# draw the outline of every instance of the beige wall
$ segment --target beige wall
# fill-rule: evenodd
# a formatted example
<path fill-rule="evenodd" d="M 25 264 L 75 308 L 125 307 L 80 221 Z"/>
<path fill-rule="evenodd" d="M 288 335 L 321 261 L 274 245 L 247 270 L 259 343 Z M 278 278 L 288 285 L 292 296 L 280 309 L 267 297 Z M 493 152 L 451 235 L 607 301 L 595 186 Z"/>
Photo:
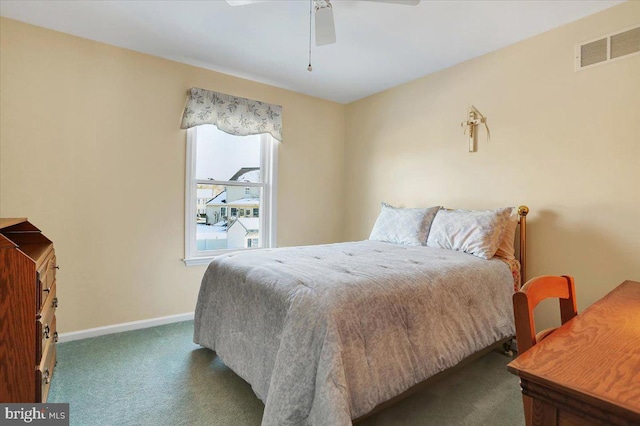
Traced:
<path fill-rule="evenodd" d="M 343 231 L 342 216 L 335 206 L 343 204 L 345 106 L 254 82 L 126 50 L 9 20 L 0 20 L 0 217 L 27 216 L 55 242 L 60 265 L 58 325 L 63 332 L 193 311 L 199 285 L 205 267 L 185 267 L 181 260 L 184 254 L 184 215 L 185 131 L 178 128 L 188 88 L 195 86 L 283 105 L 284 140 L 279 149 L 278 240 L 280 246 L 341 241 Z M 315 199 L 333 200 L 329 203 L 314 203 Z"/>
<path fill-rule="evenodd" d="M 544 274 L 570 274 L 576 277 L 579 309 L 583 309 L 625 279 L 640 280 L 640 73 L 640 56 L 574 73 L 574 44 L 640 23 L 640 2 L 629 2 L 500 50 L 370 97 L 347 106 L 346 164 L 348 171 L 346 202 L 346 239 L 366 239 L 379 210 L 380 200 L 401 206 L 426 206 L 440 204 L 450 207 L 479 209 L 510 205 L 526 204 L 531 208 L 529 232 L 529 276 Z M 480 133 L 478 153 L 469 153 L 460 125 L 471 103 L 488 117 L 492 139 L 487 143 L 484 131 Z M 538 320 L 543 326 L 553 321 L 549 306 L 544 306 Z"/>

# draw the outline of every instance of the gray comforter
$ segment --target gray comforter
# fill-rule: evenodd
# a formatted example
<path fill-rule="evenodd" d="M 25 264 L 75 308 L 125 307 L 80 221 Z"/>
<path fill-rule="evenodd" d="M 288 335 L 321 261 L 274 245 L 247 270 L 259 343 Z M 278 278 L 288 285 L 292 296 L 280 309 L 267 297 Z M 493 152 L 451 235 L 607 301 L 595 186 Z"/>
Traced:
<path fill-rule="evenodd" d="M 509 267 L 499 259 L 485 260 L 459 252 L 420 246 L 405 246 L 373 241 L 231 253 L 218 257 L 210 264 L 203 278 L 195 313 L 194 342 L 215 350 L 226 365 L 251 384 L 256 395 L 266 403 L 262 425 L 350 425 L 351 421 L 417 383 L 457 363 L 467 356 L 514 333 L 512 307 L 513 279 Z"/>

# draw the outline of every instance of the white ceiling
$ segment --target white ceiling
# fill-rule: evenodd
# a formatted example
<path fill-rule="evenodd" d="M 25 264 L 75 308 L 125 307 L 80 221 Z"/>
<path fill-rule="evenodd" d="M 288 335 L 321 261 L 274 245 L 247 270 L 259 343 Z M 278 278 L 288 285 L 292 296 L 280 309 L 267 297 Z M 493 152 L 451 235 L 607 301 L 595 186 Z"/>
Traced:
<path fill-rule="evenodd" d="M 0 12 L 2 16 L 118 46 L 238 76 L 326 99 L 347 103 L 511 44 L 617 4 L 622 1 L 439 1 L 423 0 L 417 7 L 358 1 L 332 0 L 337 37 L 337 44 L 312 48 L 313 72 L 308 72 L 309 4 L 307 0 L 277 0 L 252 5 L 231 7 L 223 0 L 201 1 L 140 1 L 136 0 L 86 1 L 60 1 L 0 0 Z"/>

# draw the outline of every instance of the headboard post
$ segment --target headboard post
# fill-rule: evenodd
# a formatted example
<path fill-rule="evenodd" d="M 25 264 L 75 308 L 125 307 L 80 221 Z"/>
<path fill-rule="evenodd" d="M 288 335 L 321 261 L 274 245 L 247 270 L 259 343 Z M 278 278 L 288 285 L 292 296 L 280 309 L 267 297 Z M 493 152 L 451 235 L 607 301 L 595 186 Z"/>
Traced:
<path fill-rule="evenodd" d="M 521 286 L 526 282 L 526 217 L 529 212 L 529 208 L 525 205 L 521 205 L 518 209 L 519 222 L 520 228 L 520 237 L 519 258 L 521 269 Z"/>

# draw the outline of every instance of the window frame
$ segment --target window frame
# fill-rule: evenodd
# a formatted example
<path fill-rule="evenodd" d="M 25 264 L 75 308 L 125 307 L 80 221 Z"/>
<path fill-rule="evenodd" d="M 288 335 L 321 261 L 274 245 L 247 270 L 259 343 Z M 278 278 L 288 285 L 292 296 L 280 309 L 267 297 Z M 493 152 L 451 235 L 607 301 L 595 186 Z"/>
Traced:
<path fill-rule="evenodd" d="M 183 261 L 187 266 L 206 265 L 217 256 L 226 253 L 243 250 L 258 250 L 277 246 L 276 238 L 277 208 L 276 198 L 277 192 L 278 141 L 269 134 L 260 134 L 261 154 L 261 162 L 260 166 L 262 183 L 220 181 L 196 179 L 197 139 L 199 126 L 187 129 L 186 153 L 185 188 L 185 254 Z M 197 224 L 195 218 L 197 214 L 197 184 L 249 187 L 262 187 L 262 195 L 260 207 L 260 227 L 262 243 L 262 247 L 256 248 L 241 248 L 201 251 L 197 251 L 196 240 Z M 230 216 L 230 208 L 227 208 Z"/>

